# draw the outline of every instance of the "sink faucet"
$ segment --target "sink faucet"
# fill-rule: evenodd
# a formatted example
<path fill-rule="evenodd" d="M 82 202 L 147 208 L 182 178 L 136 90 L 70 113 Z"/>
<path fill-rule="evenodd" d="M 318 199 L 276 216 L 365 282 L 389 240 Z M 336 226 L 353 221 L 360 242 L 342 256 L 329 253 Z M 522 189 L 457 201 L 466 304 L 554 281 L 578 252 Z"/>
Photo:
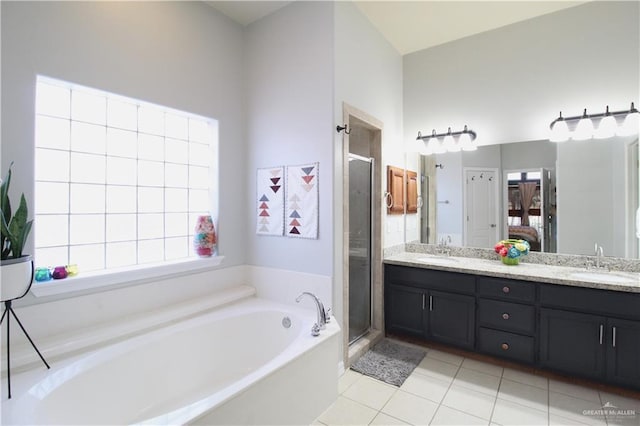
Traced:
<path fill-rule="evenodd" d="M 603 248 L 604 247 L 600 246 L 596 243 L 595 246 L 596 266 L 596 268 L 601 268 L 601 261 L 604 256 Z"/>
<path fill-rule="evenodd" d="M 325 329 L 326 325 L 330 320 L 330 318 L 325 310 L 324 306 L 317 296 L 309 292 L 304 292 L 295 299 L 298 304 L 304 295 L 311 297 L 315 301 L 317 310 L 317 321 L 312 328 L 311 332 L 313 336 L 317 336 L 320 334 L 320 330 Z"/>
<path fill-rule="evenodd" d="M 446 256 L 450 256 L 450 250 L 449 245 L 452 241 L 450 234 L 446 237 L 442 237 L 439 242 L 437 249 L 436 248 L 437 253 L 442 254 Z"/>

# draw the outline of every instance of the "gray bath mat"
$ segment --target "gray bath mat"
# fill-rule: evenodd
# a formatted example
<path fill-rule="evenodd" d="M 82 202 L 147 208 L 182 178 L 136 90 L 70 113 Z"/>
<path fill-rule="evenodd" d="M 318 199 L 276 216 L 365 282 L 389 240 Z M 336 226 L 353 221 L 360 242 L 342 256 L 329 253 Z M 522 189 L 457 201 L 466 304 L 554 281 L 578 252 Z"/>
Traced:
<path fill-rule="evenodd" d="M 392 341 L 388 339 L 384 339 L 367 352 L 351 366 L 353 370 L 385 382 L 399 387 L 406 379 L 425 356 L 426 352 L 420 349 L 403 345 Z"/>

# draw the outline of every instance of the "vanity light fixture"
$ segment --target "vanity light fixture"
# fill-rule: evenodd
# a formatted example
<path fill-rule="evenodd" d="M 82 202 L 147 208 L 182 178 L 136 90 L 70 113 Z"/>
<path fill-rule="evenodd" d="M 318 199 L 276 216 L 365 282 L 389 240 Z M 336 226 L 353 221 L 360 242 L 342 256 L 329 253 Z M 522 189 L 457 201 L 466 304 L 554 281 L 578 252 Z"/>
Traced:
<path fill-rule="evenodd" d="M 553 121 L 550 125 L 550 135 L 549 140 L 553 142 L 562 142 L 569 139 L 578 140 L 585 140 L 593 138 L 600 139 L 604 139 L 612 137 L 616 135 L 621 136 L 630 136 L 638 133 L 640 126 L 640 114 L 632 101 L 630 109 L 618 111 L 610 112 L 607 105 L 605 113 L 591 114 L 587 114 L 587 109 L 585 108 L 582 115 L 564 118 L 561 111 L 558 118 Z M 594 120 L 599 124 L 595 127 Z"/>
<path fill-rule="evenodd" d="M 425 148 L 420 152 L 425 155 L 438 154 L 442 154 L 447 152 L 472 151 L 476 150 L 477 146 L 474 142 L 478 134 L 468 128 L 466 124 L 463 130 L 454 132 L 449 127 L 446 133 L 437 134 L 435 128 L 430 135 L 424 136 L 419 131 L 416 140 L 422 140 L 425 144 Z"/>

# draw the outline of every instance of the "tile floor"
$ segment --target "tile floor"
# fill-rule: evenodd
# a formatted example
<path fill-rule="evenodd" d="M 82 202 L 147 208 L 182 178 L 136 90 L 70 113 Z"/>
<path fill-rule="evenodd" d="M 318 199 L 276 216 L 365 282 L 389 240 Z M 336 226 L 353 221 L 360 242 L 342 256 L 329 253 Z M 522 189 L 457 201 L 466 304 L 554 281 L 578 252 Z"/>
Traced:
<path fill-rule="evenodd" d="M 337 401 L 315 420 L 314 425 L 544 425 L 640 425 L 640 400 L 607 393 L 600 391 L 486 363 L 433 349 L 424 348 L 427 352 L 426 356 L 400 388 L 382 382 L 348 369 L 339 380 L 339 395 Z M 619 414 L 607 417 L 589 411 L 602 409 L 605 404 L 609 407 L 616 406 Z"/>

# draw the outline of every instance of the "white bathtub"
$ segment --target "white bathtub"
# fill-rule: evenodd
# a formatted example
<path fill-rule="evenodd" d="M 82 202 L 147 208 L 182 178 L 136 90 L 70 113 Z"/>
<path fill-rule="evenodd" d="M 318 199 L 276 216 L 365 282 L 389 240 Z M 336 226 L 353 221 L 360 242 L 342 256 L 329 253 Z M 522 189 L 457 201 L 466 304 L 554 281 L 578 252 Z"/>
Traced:
<path fill-rule="evenodd" d="M 2 424 L 309 424 L 337 398 L 339 328 L 333 320 L 319 337 L 311 337 L 310 330 L 316 319 L 315 312 L 292 305 L 284 305 L 251 297 L 215 310 L 53 365 L 50 371 L 39 369 L 12 376 L 12 400 L 2 400 Z M 282 324 L 286 316 L 292 321 L 288 329 Z"/>

